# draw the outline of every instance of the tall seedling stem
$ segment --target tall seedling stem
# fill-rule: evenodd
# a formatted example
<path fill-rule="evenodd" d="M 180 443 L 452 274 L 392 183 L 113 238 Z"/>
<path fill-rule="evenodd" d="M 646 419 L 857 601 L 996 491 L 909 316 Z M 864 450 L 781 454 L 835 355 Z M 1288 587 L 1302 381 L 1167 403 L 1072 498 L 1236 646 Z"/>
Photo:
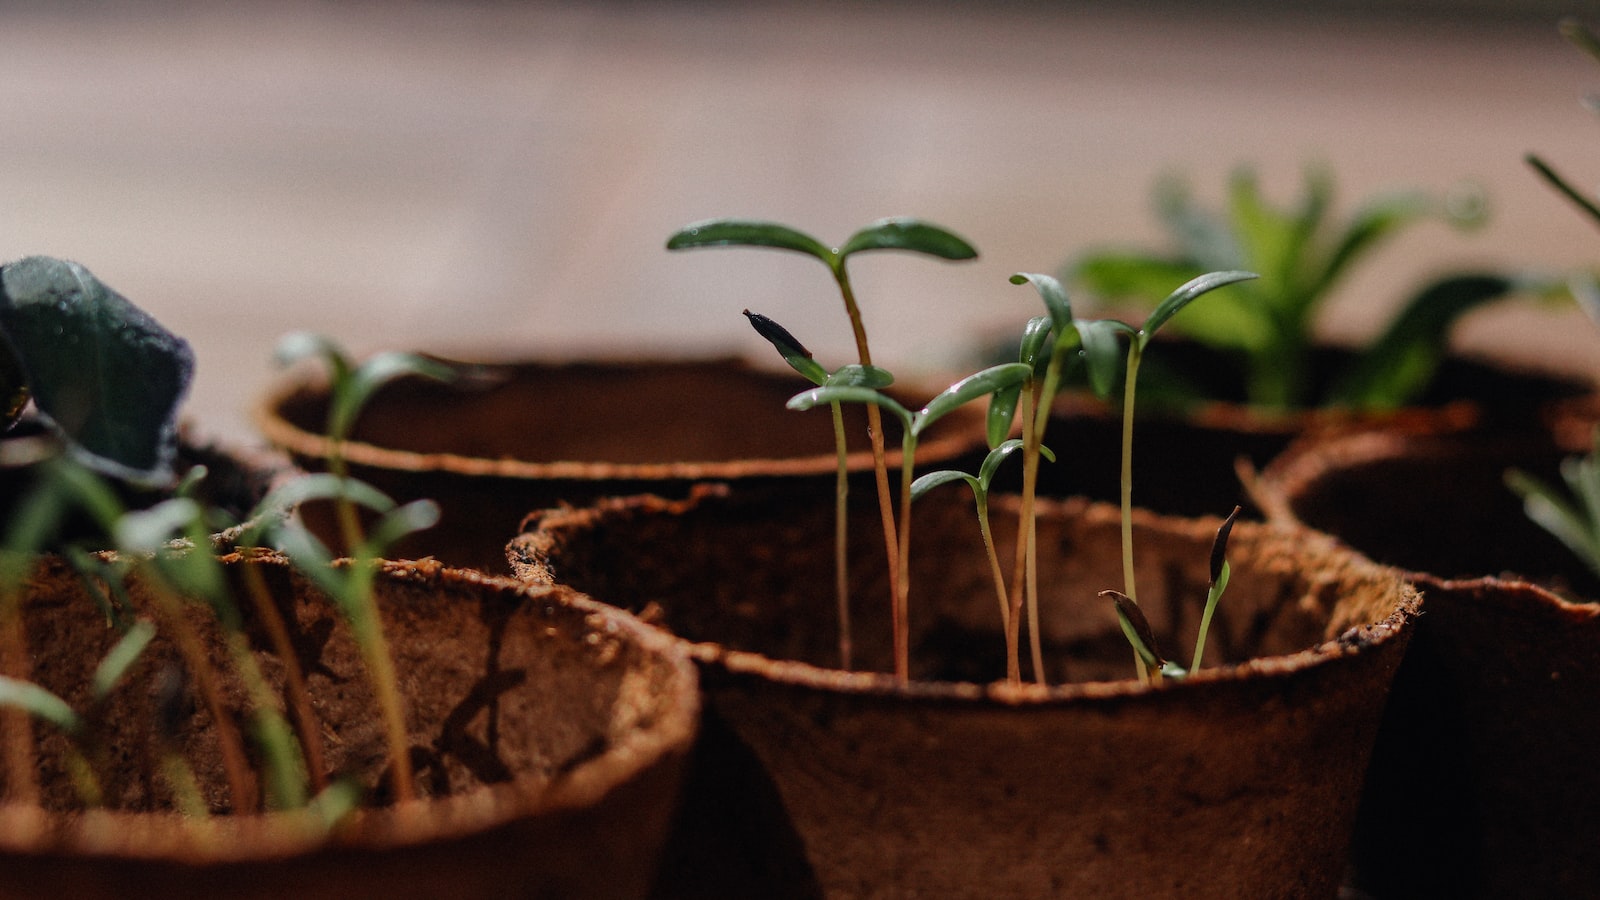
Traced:
<path fill-rule="evenodd" d="M 949 260 L 975 259 L 977 251 L 966 241 L 941 228 L 914 219 L 890 218 L 878 221 L 856 232 L 840 247 L 830 247 L 807 234 L 777 223 L 720 218 L 687 226 L 671 236 L 666 245 L 669 250 L 719 246 L 763 247 L 798 252 L 814 257 L 828 267 L 844 302 L 857 352 L 858 363 L 865 371 L 873 368 L 866 329 L 849 279 L 846 262 L 853 253 L 871 250 L 906 250 Z M 899 556 L 906 539 L 897 539 L 893 496 L 890 487 L 880 412 L 875 404 L 867 405 L 869 439 L 873 454 L 875 479 L 889 571 L 892 615 L 896 637 L 906 633 L 900 619 L 905 591 L 899 580 L 906 568 Z M 909 647 L 895 646 L 895 675 L 901 682 L 909 679 Z M 915 462 L 908 457 L 902 459 L 902 468 L 909 471 Z M 908 487 L 909 476 L 902 479 Z"/>

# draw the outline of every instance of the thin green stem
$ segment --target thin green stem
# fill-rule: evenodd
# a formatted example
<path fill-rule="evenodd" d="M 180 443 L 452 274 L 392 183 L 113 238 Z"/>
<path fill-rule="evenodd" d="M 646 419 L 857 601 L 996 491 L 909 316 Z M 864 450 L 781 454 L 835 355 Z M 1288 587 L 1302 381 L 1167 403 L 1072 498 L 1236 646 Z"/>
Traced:
<path fill-rule="evenodd" d="M 1124 580 L 1124 592 L 1130 600 L 1137 603 L 1132 540 L 1132 488 L 1133 484 L 1132 461 L 1133 436 L 1136 381 L 1142 354 L 1142 332 L 1130 344 L 1124 388 L 1120 484 L 1122 557 Z"/>
<path fill-rule="evenodd" d="M 335 501 L 336 514 L 341 536 L 344 543 L 344 555 L 354 554 L 364 541 L 364 537 L 356 504 L 347 495 L 341 494 Z M 345 440 L 343 436 L 333 437 L 332 449 L 328 461 L 329 471 L 345 485 L 350 479 L 347 461 L 344 454 Z"/>
<path fill-rule="evenodd" d="M 841 403 L 830 403 L 838 460 L 836 483 L 835 532 L 835 575 L 841 669 L 849 671 L 852 667 L 853 654 L 850 617 L 850 587 L 848 567 L 848 447 Z"/>
<path fill-rule="evenodd" d="M 1007 681 L 1012 684 L 1020 684 L 1020 626 L 1024 602 L 1030 531 L 1025 524 L 1032 518 L 1036 490 L 1039 450 L 1039 435 L 1030 411 L 1034 398 L 1034 385 L 1025 385 L 1020 401 L 1019 413 L 1023 424 L 1023 455 L 1024 461 L 1022 491 L 1020 503 L 1013 575 L 1007 621 Z"/>
<path fill-rule="evenodd" d="M 1003 633 L 1010 635 L 1010 610 L 1008 594 L 1001 565 L 993 537 L 988 511 L 988 499 L 987 492 L 980 489 L 975 494 L 975 500 L 980 529 L 996 590 L 1000 610 Z"/>
<path fill-rule="evenodd" d="M 894 637 L 895 665 L 897 675 L 903 682 L 909 678 L 909 644 L 910 640 L 909 617 L 909 553 L 911 526 L 912 489 L 914 470 L 912 464 L 917 440 L 914 432 L 907 426 L 902 442 L 901 495 L 899 542 L 897 557 L 899 572 L 896 584 L 895 633 Z"/>
<path fill-rule="evenodd" d="M 414 798 L 414 781 L 402 698 L 399 692 L 394 664 L 379 614 L 373 588 L 378 562 L 374 559 L 359 559 L 354 564 L 364 567 L 362 576 L 350 582 L 354 602 L 361 610 L 360 616 L 352 616 L 350 622 L 372 682 L 383 720 L 392 768 L 392 782 L 396 805 L 402 805 Z"/>
<path fill-rule="evenodd" d="M 891 599 L 897 636 L 900 630 L 898 624 L 900 601 L 903 592 L 897 583 L 901 569 L 899 561 L 893 498 L 888 477 L 881 412 L 876 404 L 868 404 L 866 409 L 868 420 L 868 434 L 873 454 L 875 477 L 886 550 Z M 832 268 L 847 311 L 857 349 L 859 363 L 863 366 L 873 365 L 863 321 L 851 287 L 844 260 L 838 258 Z M 909 680 L 909 667 L 901 665 L 900 654 L 896 652 L 896 677 L 903 682 Z M 914 463 L 910 457 L 904 457 L 901 463 L 903 469 L 910 469 Z"/>
<path fill-rule="evenodd" d="M 320 793 L 326 786 L 326 769 L 319 723 L 313 709 L 303 671 L 283 618 L 273 600 L 260 568 L 260 563 L 247 559 L 241 561 L 246 590 L 252 601 L 255 611 L 284 670 L 288 706 L 293 710 L 295 725 L 313 793 Z"/>

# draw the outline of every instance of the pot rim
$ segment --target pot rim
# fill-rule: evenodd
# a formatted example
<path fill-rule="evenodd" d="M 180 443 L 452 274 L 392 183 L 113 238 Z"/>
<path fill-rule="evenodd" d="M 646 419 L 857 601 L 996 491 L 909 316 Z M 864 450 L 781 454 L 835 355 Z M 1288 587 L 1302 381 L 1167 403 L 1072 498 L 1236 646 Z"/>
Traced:
<path fill-rule="evenodd" d="M 517 595 L 528 601 L 560 603 L 603 623 L 608 634 L 623 635 L 670 670 L 663 686 L 670 696 L 646 727 L 630 728 L 601 752 L 552 777 L 521 774 L 506 782 L 479 786 L 462 793 L 378 808 L 359 808 L 332 830 L 308 809 L 190 819 L 175 811 L 134 812 L 99 809 L 60 813 L 11 802 L 0 802 L 0 855 L 118 858 L 149 863 L 204 865 L 270 862 L 293 856 L 327 853 L 392 851 L 514 827 L 519 820 L 560 815 L 590 806 L 636 777 L 688 752 L 698 728 L 700 701 L 697 670 L 683 650 L 659 630 L 647 626 L 632 615 L 559 585 L 534 585 L 466 569 L 449 568 L 430 560 L 380 560 L 380 576 L 432 585 L 466 587 Z M 269 553 L 254 557 L 273 565 L 289 565 L 282 555 Z"/>
<path fill-rule="evenodd" d="M 351 464 L 407 472 L 444 472 L 465 477 L 527 480 L 614 481 L 720 481 L 832 474 L 837 471 L 838 457 L 833 453 L 791 457 L 762 457 L 726 460 L 676 460 L 646 463 L 625 463 L 574 459 L 535 461 L 507 457 L 493 458 L 451 453 L 410 451 L 353 440 L 343 443 L 343 455 Z M 330 380 L 324 371 L 302 371 L 282 377 L 251 410 L 255 426 L 270 444 L 306 458 L 327 459 L 335 443 L 324 435 L 298 427 L 279 414 L 284 404 L 297 394 L 326 392 Z M 950 423 L 918 443 L 918 459 L 948 459 L 975 447 L 983 437 L 983 413 L 963 406 L 946 417 Z M 778 373 L 737 357 L 700 357 L 653 361 L 642 357 L 628 360 L 597 359 L 547 362 L 535 359 L 490 364 L 507 368 L 588 364 L 630 366 L 725 363 L 742 372 L 758 376 Z M 872 470 L 874 463 L 871 450 L 857 450 L 847 455 L 847 466 L 851 473 Z M 902 455 L 899 447 L 885 447 L 890 468 L 897 468 Z"/>
<path fill-rule="evenodd" d="M 1320 552 L 1343 554 L 1356 569 L 1393 582 L 1398 601 L 1382 619 L 1352 627 L 1339 636 L 1293 653 L 1253 658 L 1240 663 L 1205 667 L 1189 677 L 1146 686 L 1135 678 L 1047 685 L 913 680 L 903 683 L 890 673 L 841 670 L 680 637 L 661 626 L 646 623 L 684 645 L 695 661 L 712 672 L 719 670 L 736 677 L 758 678 L 805 689 L 903 702 L 957 704 L 975 708 L 1012 708 L 1088 704 L 1117 704 L 1147 696 L 1181 695 L 1187 692 L 1224 690 L 1247 681 L 1280 680 L 1325 666 L 1346 664 L 1364 651 L 1408 636 L 1422 610 L 1422 594 L 1404 571 L 1374 562 L 1330 537 L 1294 522 L 1238 522 L 1235 537 L 1243 531 L 1291 535 L 1300 543 L 1316 545 Z M 723 485 L 709 485 L 696 490 L 686 500 L 670 500 L 650 495 L 603 499 L 592 506 L 556 508 L 530 513 L 514 543 L 525 539 L 545 523 L 591 518 L 610 508 L 660 504 L 670 508 L 687 508 L 709 497 L 728 496 Z M 1076 498 L 1060 501 L 1041 498 L 1037 502 L 1076 514 L 1120 520 L 1120 509 L 1115 505 Z M 1183 521 L 1201 523 L 1214 530 L 1221 518 L 1168 516 L 1137 508 L 1133 512 L 1136 527 Z"/>

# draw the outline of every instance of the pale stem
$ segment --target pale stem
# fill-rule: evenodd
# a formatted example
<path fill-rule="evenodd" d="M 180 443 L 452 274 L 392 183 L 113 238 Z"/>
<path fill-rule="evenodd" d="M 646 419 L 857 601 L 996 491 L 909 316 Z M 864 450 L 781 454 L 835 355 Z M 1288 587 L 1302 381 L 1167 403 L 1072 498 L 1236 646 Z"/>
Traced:
<path fill-rule="evenodd" d="M 1141 334 L 1130 343 L 1124 390 L 1120 488 L 1121 504 L 1121 531 L 1124 592 L 1130 600 L 1137 603 L 1132 538 L 1132 451 L 1136 378 L 1142 355 Z"/>
<path fill-rule="evenodd" d="M 851 638 L 848 561 L 848 447 L 841 403 L 830 403 L 832 414 L 838 461 L 836 481 L 836 526 L 835 530 L 836 590 L 841 668 L 846 671 L 852 669 L 852 642 Z"/>
<path fill-rule="evenodd" d="M 887 557 L 894 633 L 898 636 L 901 632 L 900 613 L 900 598 L 903 592 L 897 583 L 901 569 L 899 562 L 893 499 L 889 482 L 883 436 L 881 411 L 876 404 L 868 404 L 866 409 L 868 420 L 868 433 L 873 453 L 875 477 Z M 871 357 L 864 325 L 850 285 L 844 262 L 841 258 L 833 267 L 835 278 L 840 289 L 850 321 L 858 353 L 858 362 L 864 367 L 871 365 Z M 901 666 L 901 654 L 896 650 L 896 675 L 902 682 L 909 679 L 909 669 Z M 903 468 L 911 468 L 912 460 L 906 457 L 901 463 Z"/>
<path fill-rule="evenodd" d="M 1003 632 L 1009 636 L 1011 611 L 1002 568 L 993 538 L 988 512 L 987 494 L 980 489 L 976 494 L 975 498 L 981 533 L 990 565 L 999 603 Z"/>

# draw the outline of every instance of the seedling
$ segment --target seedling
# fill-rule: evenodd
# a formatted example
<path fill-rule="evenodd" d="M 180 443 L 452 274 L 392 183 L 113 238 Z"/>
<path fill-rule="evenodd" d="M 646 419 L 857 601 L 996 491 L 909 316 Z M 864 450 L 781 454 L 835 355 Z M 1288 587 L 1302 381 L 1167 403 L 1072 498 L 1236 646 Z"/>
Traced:
<path fill-rule="evenodd" d="M 1003 631 L 1007 642 L 1008 677 L 1014 684 L 1020 680 L 1020 673 L 1016 668 L 1019 655 L 1017 632 L 1011 625 L 1011 608 L 1004 575 L 993 537 L 989 514 L 989 498 L 992 481 L 1000 465 L 1009 456 L 1024 447 L 1022 439 L 1013 438 L 1002 442 L 987 454 L 976 476 L 955 470 L 943 470 L 923 475 L 914 481 L 911 488 L 913 502 L 940 485 L 958 481 L 965 482 L 973 493 L 980 532 L 989 562 L 999 605 Z M 1040 452 L 1053 463 L 1055 456 L 1048 448 L 1040 447 Z"/>
<path fill-rule="evenodd" d="M 841 294 L 857 350 L 857 364 L 864 369 L 871 369 L 873 364 L 865 326 L 848 275 L 847 260 L 857 253 L 876 250 L 903 250 L 952 261 L 974 259 L 978 253 L 967 241 L 940 227 L 912 218 L 885 218 L 860 229 L 838 247 L 830 247 L 807 234 L 777 223 L 734 219 L 716 219 L 689 225 L 670 236 L 665 247 L 670 250 L 723 246 L 737 246 L 778 249 L 801 253 L 821 261 L 829 270 Z M 869 403 L 866 410 L 885 549 L 889 562 L 891 599 L 903 594 L 895 580 L 903 567 L 896 561 L 897 543 L 893 500 L 887 469 L 879 406 Z M 903 469 L 909 470 L 914 462 L 909 457 L 902 460 Z"/>
<path fill-rule="evenodd" d="M 1121 496 L 1124 590 L 1130 599 L 1136 599 L 1131 530 L 1132 460 L 1135 391 L 1140 364 L 1150 338 L 1188 304 L 1215 289 L 1256 277 L 1250 272 L 1226 271 L 1201 274 L 1167 295 L 1138 329 L 1116 320 L 1082 320 L 1074 318 L 1067 293 L 1055 277 L 1034 273 L 1018 273 L 1009 279 L 1015 284 L 1032 284 L 1044 302 L 1049 316 L 1031 320 L 1025 329 L 1018 356 L 1033 374 L 1044 364 L 1043 379 L 1034 379 L 1021 394 L 1024 450 L 1024 466 L 1016 566 L 1012 588 L 1010 626 L 1017 629 L 1024 596 L 1028 611 L 1035 678 L 1043 682 L 1043 664 L 1038 622 L 1037 553 L 1034 514 L 1039 452 L 1053 402 L 1069 362 L 1082 358 L 1090 385 L 1098 395 L 1107 396 L 1114 389 L 1118 368 L 1124 368 Z M 1010 395 L 999 395 L 990 410 L 990 437 L 1009 429 L 1018 405 Z M 1118 335 L 1127 335 L 1128 345 L 1125 367 Z M 1018 678 L 1019 664 L 1015 659 L 1007 665 L 1013 679 Z"/>
<path fill-rule="evenodd" d="M 1226 547 L 1240 508 L 1236 507 L 1217 529 L 1210 556 L 1208 589 L 1191 665 L 1186 669 L 1162 657 L 1153 631 L 1137 602 L 1124 593 L 1114 590 L 1101 591 L 1099 595 L 1112 599 L 1121 629 L 1134 651 L 1140 679 L 1147 684 L 1159 683 L 1165 678 L 1181 678 L 1200 670 L 1210 625 L 1217 605 L 1228 584 L 1231 568 L 1226 558 Z"/>
<path fill-rule="evenodd" d="M 1600 427 L 1593 432 L 1591 450 L 1587 455 L 1567 457 L 1559 467 L 1564 490 L 1522 470 L 1511 470 L 1505 473 L 1506 484 L 1522 498 L 1526 516 L 1559 540 L 1593 571 L 1600 576 Z M 1530 153 L 1526 159 L 1539 175 L 1596 224 L 1600 224 L 1600 206 L 1592 196 L 1576 188 L 1540 157 Z M 1596 325 L 1600 325 L 1600 287 L 1591 276 L 1577 276 L 1569 284 L 1578 305 Z M 1559 26 L 1563 36 L 1593 59 L 1600 61 L 1600 36 L 1575 19 L 1564 19 Z M 1600 112 L 1600 99 L 1590 95 L 1585 104 L 1593 111 Z"/>
<path fill-rule="evenodd" d="M 842 670 L 852 669 L 848 559 L 848 445 L 841 404 L 835 401 L 829 403 L 832 416 L 837 461 L 835 499 L 835 587 L 839 632 L 839 648 Z M 812 353 L 781 325 L 765 316 L 747 310 L 742 312 L 761 336 L 774 346 L 791 367 L 818 387 L 829 383 L 854 385 L 872 388 L 883 388 L 892 384 L 893 378 L 888 371 L 877 367 L 845 366 L 831 376 L 815 359 Z"/>
<path fill-rule="evenodd" d="M 381 550 L 411 532 L 431 527 L 438 520 L 437 506 L 425 501 L 398 507 L 386 497 L 351 480 L 343 450 L 361 410 L 380 386 L 406 374 L 446 381 L 453 379 L 453 371 L 444 365 L 412 354 L 392 352 L 374 355 L 358 366 L 329 338 L 306 333 L 293 333 L 280 340 L 277 351 L 278 362 L 286 365 L 308 357 L 319 358 L 329 367 L 331 379 L 327 434 L 333 446 L 327 460 L 333 482 L 323 494 L 334 499 L 345 549 L 355 561 L 347 573 L 335 569 L 328 549 L 302 528 L 279 529 L 275 535 L 286 553 L 329 594 L 352 627 L 377 694 L 389 744 L 395 800 L 401 805 L 412 798 L 414 789 L 403 711 L 391 657 L 372 594 L 372 582 Z M 365 505 L 381 514 L 370 536 L 364 535 L 357 505 Z"/>
<path fill-rule="evenodd" d="M 1261 273 L 1260 280 L 1219 293 L 1202 312 L 1186 318 L 1179 328 L 1197 341 L 1242 360 L 1249 403 L 1279 409 L 1324 405 L 1387 410 L 1414 400 L 1428 385 L 1444 357 L 1450 331 L 1461 316 L 1482 305 L 1525 291 L 1548 291 L 1550 286 L 1530 277 L 1489 272 L 1455 274 L 1433 281 L 1408 300 L 1382 333 L 1334 381 L 1326 394 L 1314 395 L 1309 370 L 1316 317 L 1334 288 L 1379 246 L 1408 227 L 1433 217 L 1467 228 L 1483 219 L 1482 203 L 1469 194 L 1441 199 L 1416 191 L 1371 198 L 1342 223 L 1330 219 L 1334 184 L 1326 170 L 1307 169 L 1303 193 L 1294 209 L 1273 208 L 1263 196 L 1253 170 L 1240 167 L 1230 181 L 1226 208 L 1220 212 L 1200 207 L 1182 180 L 1170 177 L 1157 184 L 1156 205 L 1172 246 L 1170 252 L 1112 251 L 1088 255 L 1070 266 L 1068 278 L 1101 300 L 1156 304 L 1170 284 L 1213 270 L 1247 269 Z"/>
<path fill-rule="evenodd" d="M 1030 374 L 1031 369 L 1019 363 L 1008 363 L 989 368 L 957 381 L 918 411 L 912 413 L 897 401 L 874 388 L 848 384 L 826 384 L 797 395 L 788 402 L 790 409 L 805 410 L 824 403 L 864 403 L 887 410 L 901 421 L 902 429 L 902 455 L 899 521 L 896 551 L 889 559 L 899 567 L 892 582 L 896 587 L 893 610 L 895 673 L 900 681 L 909 680 L 909 626 L 908 622 L 909 556 L 915 451 L 920 434 L 940 418 L 967 403 L 1018 384 Z"/>

